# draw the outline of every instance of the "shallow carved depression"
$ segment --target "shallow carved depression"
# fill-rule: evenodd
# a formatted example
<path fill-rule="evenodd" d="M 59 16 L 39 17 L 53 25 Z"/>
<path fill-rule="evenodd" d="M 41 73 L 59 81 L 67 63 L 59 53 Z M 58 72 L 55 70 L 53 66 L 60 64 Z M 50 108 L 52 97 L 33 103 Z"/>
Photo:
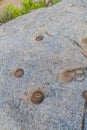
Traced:
<path fill-rule="evenodd" d="M 36 36 L 35 40 L 38 41 L 40 41 L 44 39 L 43 35 L 39 35 L 37 36 Z"/>
<path fill-rule="evenodd" d="M 78 81 L 82 81 L 85 77 L 85 72 L 86 68 L 84 67 L 80 67 L 82 68 L 68 69 L 63 71 L 59 73 L 59 78 L 62 83 L 66 83 L 70 82 L 74 80 Z"/>
<path fill-rule="evenodd" d="M 31 98 L 31 102 L 34 104 L 40 104 L 44 99 L 44 94 L 40 91 L 35 91 L 34 93 L 33 91 Z"/>
<path fill-rule="evenodd" d="M 22 77 L 24 74 L 24 70 L 20 68 L 16 70 L 15 73 L 15 77 L 18 78 Z"/>

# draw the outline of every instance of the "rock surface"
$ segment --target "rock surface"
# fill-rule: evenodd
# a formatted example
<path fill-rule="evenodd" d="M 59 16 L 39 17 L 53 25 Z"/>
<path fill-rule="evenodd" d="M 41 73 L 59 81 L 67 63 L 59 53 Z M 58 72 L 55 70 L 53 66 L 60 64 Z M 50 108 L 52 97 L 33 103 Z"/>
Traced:
<path fill-rule="evenodd" d="M 0 26 L 0 130 L 81 130 L 81 123 L 83 116 L 83 109 L 85 100 L 83 99 L 82 94 L 83 91 L 87 90 L 87 0 L 64 0 L 57 4 L 52 7 L 39 9 L 28 14 L 18 18 Z M 33 104 L 31 101 L 32 94 L 36 91 L 41 91 L 44 96 L 44 100 L 39 104 Z"/>

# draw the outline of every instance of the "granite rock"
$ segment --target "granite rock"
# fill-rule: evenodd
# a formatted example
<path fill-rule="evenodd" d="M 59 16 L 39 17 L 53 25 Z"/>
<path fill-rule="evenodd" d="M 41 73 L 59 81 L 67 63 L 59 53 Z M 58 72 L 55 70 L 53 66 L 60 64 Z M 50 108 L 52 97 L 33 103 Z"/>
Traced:
<path fill-rule="evenodd" d="M 0 26 L 0 130 L 80 130 L 82 125 L 83 113 L 84 104 L 85 100 L 82 96 L 83 91 L 87 90 L 87 0 L 63 0 L 63 1 L 51 7 L 39 9 L 32 12 L 30 14 L 24 15 L 7 23 Z M 40 91 L 44 98 L 42 102 L 36 101 L 40 104 L 34 104 L 31 100 L 32 94 L 36 91 Z"/>

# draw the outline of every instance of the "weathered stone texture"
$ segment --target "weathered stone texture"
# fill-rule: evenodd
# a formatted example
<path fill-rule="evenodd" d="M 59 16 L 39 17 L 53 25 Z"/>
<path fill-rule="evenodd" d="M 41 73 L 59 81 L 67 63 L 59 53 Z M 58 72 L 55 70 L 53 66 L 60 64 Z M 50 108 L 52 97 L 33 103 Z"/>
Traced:
<path fill-rule="evenodd" d="M 0 130 L 80 130 L 83 114 L 84 100 L 82 96 L 83 91 L 87 90 L 87 0 L 63 0 L 63 1 L 51 7 L 39 9 L 28 14 L 20 17 L 7 23 L 0 26 Z M 44 96 L 44 100 L 39 104 L 33 104 L 31 101 L 32 94 L 36 91 L 41 91 Z"/>

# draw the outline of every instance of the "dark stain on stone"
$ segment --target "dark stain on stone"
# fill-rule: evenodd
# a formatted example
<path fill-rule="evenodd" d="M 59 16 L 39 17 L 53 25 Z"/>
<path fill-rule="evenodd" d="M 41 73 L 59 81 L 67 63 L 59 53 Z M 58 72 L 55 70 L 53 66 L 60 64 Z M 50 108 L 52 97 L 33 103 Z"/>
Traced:
<path fill-rule="evenodd" d="M 81 53 L 86 59 L 87 57 L 87 51 L 82 51 Z"/>
<path fill-rule="evenodd" d="M 24 74 L 24 70 L 20 68 L 16 70 L 15 73 L 15 77 L 17 78 L 21 78 Z"/>
<path fill-rule="evenodd" d="M 87 118 L 87 99 L 84 104 L 83 113 L 82 123 L 81 130 L 86 130 L 87 126 L 87 122 L 86 124 L 87 120 L 86 122 Z M 87 91 L 84 91 L 83 94 L 84 99 L 85 98 L 87 98 L 87 92 Z M 86 97 L 85 97 L 85 96 L 86 96 Z"/>
<path fill-rule="evenodd" d="M 81 130 L 84 130 L 84 126 L 85 120 L 85 113 L 83 111 L 83 114 L 81 126 Z"/>
<path fill-rule="evenodd" d="M 35 37 L 37 38 L 34 40 L 39 41 L 43 40 L 44 36 L 43 38 L 43 35 L 39 35 Z"/>
<path fill-rule="evenodd" d="M 40 91 L 35 91 L 34 93 L 33 91 L 31 98 L 31 102 L 34 104 L 40 104 L 44 99 L 44 94 Z"/>
<path fill-rule="evenodd" d="M 82 49 L 82 48 L 76 40 L 72 40 L 72 39 L 70 40 L 74 43 L 72 44 L 75 45 L 80 48 Z"/>

